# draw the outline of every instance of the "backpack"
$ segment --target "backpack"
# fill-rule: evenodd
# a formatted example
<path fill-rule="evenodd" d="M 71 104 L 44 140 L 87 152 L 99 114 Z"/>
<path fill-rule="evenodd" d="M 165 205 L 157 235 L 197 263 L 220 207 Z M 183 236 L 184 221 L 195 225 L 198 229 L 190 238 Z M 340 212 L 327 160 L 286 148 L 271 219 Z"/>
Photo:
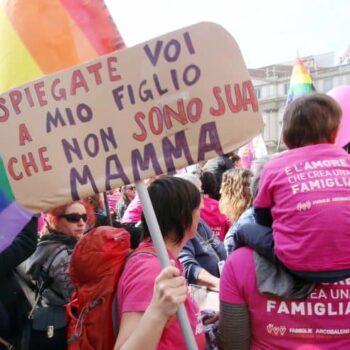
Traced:
<path fill-rule="evenodd" d="M 118 328 L 117 324 L 116 297 L 117 285 L 126 262 L 132 251 L 130 247 L 130 234 L 123 228 L 117 228 L 110 226 L 100 226 L 90 231 L 77 244 L 72 255 L 70 265 L 70 274 L 72 282 L 77 291 L 73 293 L 71 300 L 66 306 L 68 321 L 68 350 L 112 350 L 115 344 Z M 147 252 L 155 255 L 155 249 L 135 249 L 132 255 L 138 252 Z"/>

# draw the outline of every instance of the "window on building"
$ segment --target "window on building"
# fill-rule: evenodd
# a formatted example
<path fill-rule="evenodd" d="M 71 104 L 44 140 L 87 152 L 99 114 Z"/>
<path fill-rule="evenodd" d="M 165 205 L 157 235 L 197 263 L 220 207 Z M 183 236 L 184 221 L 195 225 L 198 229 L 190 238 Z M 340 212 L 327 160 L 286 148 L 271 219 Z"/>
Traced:
<path fill-rule="evenodd" d="M 261 88 L 255 88 L 254 91 L 255 89 L 255 94 L 257 99 L 260 99 L 261 97 Z"/>
<path fill-rule="evenodd" d="M 266 113 L 264 112 L 263 111 L 262 116 L 264 125 L 262 135 L 263 133 L 263 136 L 264 140 L 269 139 L 269 132 L 268 128 L 269 128 L 267 121 L 268 117 Z"/>
<path fill-rule="evenodd" d="M 333 78 L 328 78 L 323 81 L 323 92 L 327 92 L 333 88 Z"/>

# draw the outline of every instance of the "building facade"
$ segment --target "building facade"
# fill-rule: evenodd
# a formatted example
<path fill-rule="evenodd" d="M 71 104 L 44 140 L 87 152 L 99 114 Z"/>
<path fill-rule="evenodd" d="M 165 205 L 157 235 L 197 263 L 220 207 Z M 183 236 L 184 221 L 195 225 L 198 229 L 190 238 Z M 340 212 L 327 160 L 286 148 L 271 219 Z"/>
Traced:
<path fill-rule="evenodd" d="M 256 95 L 259 101 L 260 108 L 264 122 L 264 127 L 262 133 L 264 139 L 269 153 L 276 152 L 277 148 L 284 149 L 283 144 L 279 146 L 282 124 L 282 118 L 284 112 L 294 61 L 272 65 L 255 69 L 249 69 L 250 75 L 255 88 Z M 341 85 L 350 85 L 350 65 L 349 61 L 343 61 L 343 64 L 338 65 L 334 65 L 334 53 L 328 53 L 320 55 L 301 58 L 308 69 L 309 69 L 316 91 L 325 93 L 334 88 Z"/>

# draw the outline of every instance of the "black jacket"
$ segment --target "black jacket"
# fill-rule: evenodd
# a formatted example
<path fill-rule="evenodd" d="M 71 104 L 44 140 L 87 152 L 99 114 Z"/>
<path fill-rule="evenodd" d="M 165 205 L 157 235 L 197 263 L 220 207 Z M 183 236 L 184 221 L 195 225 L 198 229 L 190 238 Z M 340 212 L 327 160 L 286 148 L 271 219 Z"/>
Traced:
<path fill-rule="evenodd" d="M 48 287 L 43 291 L 41 301 L 41 306 L 52 305 L 65 305 L 70 299 L 73 289 L 69 273 L 69 267 L 71 255 L 77 242 L 76 238 L 65 235 L 55 231 L 42 237 L 35 252 L 26 263 L 27 272 L 31 275 L 33 279 L 37 281 L 41 284 L 45 278 L 50 281 Z"/>
<path fill-rule="evenodd" d="M 0 336 L 8 340 L 18 337 L 21 331 L 24 320 L 25 314 L 24 308 L 28 308 L 29 306 L 25 297 L 17 281 L 14 277 L 14 271 L 16 267 L 33 254 L 37 246 L 37 217 L 32 217 L 28 224 L 21 231 L 9 247 L 0 253 Z"/>
<path fill-rule="evenodd" d="M 0 254 L 0 277 L 1 285 L 3 285 L 3 279 L 7 278 L 9 274 L 11 274 L 16 267 L 34 253 L 36 249 L 37 245 L 37 227 L 38 217 L 33 217 L 17 236 L 10 246 L 2 252 Z"/>

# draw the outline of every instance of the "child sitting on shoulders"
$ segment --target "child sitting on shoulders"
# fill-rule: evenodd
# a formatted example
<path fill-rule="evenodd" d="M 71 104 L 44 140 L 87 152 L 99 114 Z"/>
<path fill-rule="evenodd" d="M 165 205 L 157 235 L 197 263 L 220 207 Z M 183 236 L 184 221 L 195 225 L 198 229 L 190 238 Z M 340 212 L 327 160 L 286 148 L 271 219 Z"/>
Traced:
<path fill-rule="evenodd" d="M 314 93 L 298 98 L 286 108 L 283 121 L 283 140 L 289 150 L 267 163 L 262 173 L 259 185 L 259 192 L 254 202 L 256 224 L 249 224 L 243 227 L 235 239 L 239 245 L 248 245 L 271 261 L 282 264 L 294 274 L 306 280 L 314 282 L 334 282 L 350 276 L 350 155 L 340 148 L 334 145 L 341 119 L 341 108 L 335 100 L 326 94 Z"/>

